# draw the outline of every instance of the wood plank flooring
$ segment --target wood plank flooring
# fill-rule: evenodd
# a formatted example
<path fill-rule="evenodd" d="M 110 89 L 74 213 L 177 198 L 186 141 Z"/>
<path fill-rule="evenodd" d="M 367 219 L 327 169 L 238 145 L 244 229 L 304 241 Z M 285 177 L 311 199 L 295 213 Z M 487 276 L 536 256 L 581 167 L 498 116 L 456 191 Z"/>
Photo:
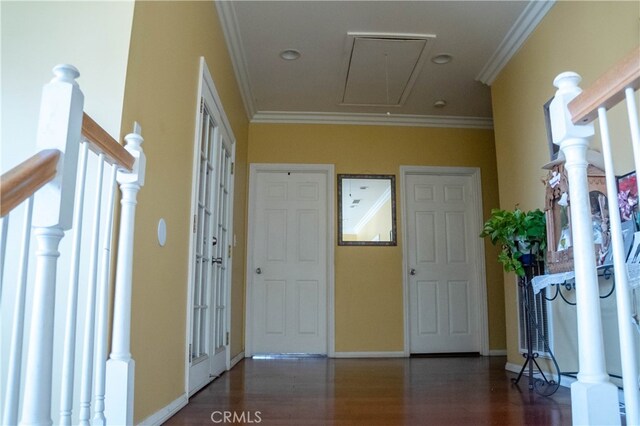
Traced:
<path fill-rule="evenodd" d="M 504 371 L 506 359 L 502 357 L 461 357 L 455 358 L 337 359 L 316 358 L 265 360 L 246 359 L 191 398 L 190 403 L 168 421 L 167 425 L 238 424 L 284 425 L 435 425 L 571 425 L 570 391 L 562 387 L 552 397 L 542 397 L 528 390 L 525 377 L 517 387 L 510 382 L 514 374 Z"/>

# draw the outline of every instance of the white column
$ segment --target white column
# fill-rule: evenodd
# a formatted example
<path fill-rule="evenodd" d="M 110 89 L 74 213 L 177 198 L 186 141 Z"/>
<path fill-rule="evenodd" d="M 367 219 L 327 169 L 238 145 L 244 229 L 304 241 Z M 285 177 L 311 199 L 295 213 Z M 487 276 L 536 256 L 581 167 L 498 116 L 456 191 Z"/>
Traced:
<path fill-rule="evenodd" d="M 578 86 L 581 79 L 577 73 L 567 72 L 557 76 L 553 83 L 558 89 L 550 107 L 553 142 L 559 145 L 566 159 L 565 167 L 569 184 L 569 189 L 576 289 L 579 366 L 578 381 L 573 383 L 571 387 L 573 425 L 620 425 L 617 389 L 610 381 L 606 369 L 599 295 L 599 286 L 596 268 L 591 211 L 588 188 L 586 155 L 590 139 L 594 134 L 593 124 L 575 126 L 566 105 L 582 91 Z"/>
<path fill-rule="evenodd" d="M 132 273 L 136 199 L 138 192 L 144 183 L 146 159 L 141 146 L 143 139 L 140 134 L 139 126 L 135 124 L 134 133 L 128 134 L 125 138 L 127 143 L 126 148 L 135 158 L 135 162 L 132 172 L 118 171 L 117 178 L 122 193 L 115 287 L 112 345 L 112 350 L 107 364 L 106 377 L 105 406 L 105 416 L 108 424 L 125 425 L 133 424 L 134 373 L 135 363 L 131 356 L 130 349 Z"/>
<path fill-rule="evenodd" d="M 29 343 L 26 366 L 26 372 L 24 397 L 21 425 L 51 425 L 52 368 L 55 286 L 59 243 L 65 233 L 59 226 L 50 228 L 36 228 L 34 232 L 36 243 L 36 275 L 32 308 L 33 312 L 29 336 Z"/>
<path fill-rule="evenodd" d="M 79 75 L 78 70 L 69 65 L 59 65 L 53 69 L 55 76 L 43 89 L 37 137 L 37 145 L 38 149 L 57 148 L 63 153 L 59 162 L 56 177 L 37 192 L 34 199 L 33 225 L 36 244 L 36 268 L 34 282 L 32 313 L 28 341 L 27 358 L 21 424 L 28 425 L 51 425 L 52 365 L 56 276 L 59 243 L 65 231 L 71 228 L 83 105 L 83 96 L 75 80 Z"/>

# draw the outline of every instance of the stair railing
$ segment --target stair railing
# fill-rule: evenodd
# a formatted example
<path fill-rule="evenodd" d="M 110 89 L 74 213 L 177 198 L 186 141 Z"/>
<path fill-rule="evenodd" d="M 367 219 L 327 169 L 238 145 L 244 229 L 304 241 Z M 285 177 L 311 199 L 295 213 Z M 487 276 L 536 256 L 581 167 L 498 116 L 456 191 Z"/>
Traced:
<path fill-rule="evenodd" d="M 74 406 L 79 407 L 77 422 L 81 424 L 131 424 L 133 420 L 133 362 L 129 349 L 132 269 L 136 197 L 144 182 L 146 160 L 141 145 L 140 127 L 136 124 L 133 132 L 125 137 L 126 147 L 122 146 L 83 111 L 84 97 L 76 81 L 79 71 L 70 65 L 58 65 L 53 70 L 55 76 L 43 89 L 37 138 L 38 153 L 1 176 L 0 185 L 2 226 L 0 230 L 0 294 L 11 285 L 15 294 L 7 372 L 0 424 L 52 424 L 52 398 L 60 398 L 56 423 L 70 425 L 77 420 L 71 418 Z M 15 282 L 4 275 L 10 212 L 24 201 L 26 207 L 21 242 L 19 269 Z M 82 236 L 89 153 L 98 157 L 89 251 L 83 251 Z M 68 230 L 73 230 L 69 283 L 62 287 L 57 279 L 60 240 Z M 111 265 L 113 219 L 116 181 L 122 193 L 116 266 Z M 54 330 L 64 336 L 62 362 L 54 367 L 61 372 L 60 387 L 53 390 Z M 112 269 L 116 271 L 113 307 L 112 354 L 107 362 L 109 302 Z M 66 289 L 66 310 L 63 324 L 55 324 L 55 294 L 58 287 Z M 35 242 L 35 268 L 29 269 L 31 233 Z M 81 259 L 90 265 L 88 277 L 80 277 Z M 86 287 L 86 299 L 79 303 L 79 285 Z M 80 378 L 78 399 L 74 399 L 76 372 Z M 29 329 L 25 331 L 25 314 L 29 304 Z M 77 336 L 76 330 L 79 323 L 84 325 L 83 337 Z M 76 361 L 76 348 L 80 348 L 81 358 Z"/>
<path fill-rule="evenodd" d="M 566 159 L 565 167 L 569 183 L 576 291 L 579 355 L 578 381 L 572 384 L 572 403 L 573 423 L 577 425 L 621 424 L 617 388 L 610 382 L 606 369 L 594 247 L 592 218 L 587 181 L 587 165 L 586 154 L 591 138 L 595 135 L 593 122 L 597 117 L 600 126 L 602 147 L 605 166 L 616 288 L 616 296 L 626 419 L 626 425 L 640 425 L 640 400 L 638 369 L 637 339 L 632 321 L 632 292 L 630 286 L 623 241 L 616 180 L 606 111 L 626 99 L 630 133 L 636 170 L 640 172 L 640 143 L 635 93 L 640 87 L 640 48 L 639 46 L 582 92 L 578 85 L 582 77 L 573 72 L 565 72 L 556 77 L 554 84 L 558 89 L 550 107 L 553 142 L 559 145 Z"/>

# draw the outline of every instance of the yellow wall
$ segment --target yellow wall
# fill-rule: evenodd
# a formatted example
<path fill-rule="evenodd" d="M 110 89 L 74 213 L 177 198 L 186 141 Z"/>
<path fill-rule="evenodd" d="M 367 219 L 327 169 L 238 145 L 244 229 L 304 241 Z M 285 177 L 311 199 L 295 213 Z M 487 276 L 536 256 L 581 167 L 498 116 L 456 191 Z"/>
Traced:
<path fill-rule="evenodd" d="M 213 2 L 136 2 L 135 6 L 123 112 L 123 133 L 129 132 L 134 120 L 141 122 L 147 159 L 146 184 L 140 193 L 136 222 L 133 286 L 132 329 L 132 353 L 136 363 L 135 421 L 139 422 L 182 395 L 185 389 L 185 358 L 188 274 L 188 246 L 191 229 L 190 212 L 192 177 L 192 158 L 200 55 L 205 57 L 236 138 L 237 167 L 235 177 L 235 203 L 234 232 L 239 243 L 234 252 L 232 304 L 232 356 L 242 350 L 244 258 L 243 248 L 246 183 L 247 121 L 232 67 Z M 167 245 L 161 248 L 156 241 L 156 226 L 162 216 L 167 222 Z"/>
<path fill-rule="evenodd" d="M 52 68 L 57 64 L 66 63 L 74 65 L 81 73 L 77 81 L 84 95 L 84 110 L 108 132 L 117 138 L 119 132 L 134 4 L 131 0 L 116 3 L 98 2 L 46 2 L 31 1 L 9 2 L 4 1 L 0 3 L 1 19 L 0 28 L 2 91 L 2 120 L 0 144 L 2 151 L 0 168 L 3 172 L 15 166 L 36 152 L 36 141 L 42 86 L 53 78 Z M 103 35 L 109 31 L 113 32 L 108 38 Z"/>
<path fill-rule="evenodd" d="M 279 124 L 250 124 L 248 163 L 314 163 L 335 164 L 335 173 L 376 174 L 396 174 L 398 185 L 399 165 L 462 166 L 481 168 L 483 194 L 484 216 L 488 216 L 490 209 L 498 205 L 497 184 L 493 132 L 489 130 L 475 130 L 378 126 Z M 335 254 L 336 279 L 335 284 L 335 348 L 337 352 L 403 351 L 402 258 L 402 243 L 400 234 L 397 247 L 367 247 L 337 246 Z M 487 249 L 487 280 L 489 304 L 490 349 L 505 349 L 504 307 L 501 269 L 497 266 L 495 250 L 489 245 Z M 402 212 L 398 203 L 398 229 L 401 229 Z"/>
<path fill-rule="evenodd" d="M 610 66 L 639 43 L 640 38 L 639 23 L 640 8 L 637 2 L 557 2 L 525 44 L 502 71 L 492 86 L 492 91 L 500 199 L 502 208 L 512 208 L 518 203 L 522 209 L 543 208 L 544 190 L 541 179 L 545 174 L 539 167 L 550 160 L 542 109 L 543 104 L 553 96 L 555 90 L 552 83 L 556 75 L 564 71 L 572 70 L 581 74 L 583 78 L 582 87 L 586 87 Z M 514 276 L 508 273 L 504 279 L 507 326 L 508 362 L 521 363 L 521 357 L 518 353 L 517 336 L 516 286 Z M 614 146 L 618 158 L 629 157 L 628 153 Z M 630 170 L 623 165 L 620 174 Z"/>

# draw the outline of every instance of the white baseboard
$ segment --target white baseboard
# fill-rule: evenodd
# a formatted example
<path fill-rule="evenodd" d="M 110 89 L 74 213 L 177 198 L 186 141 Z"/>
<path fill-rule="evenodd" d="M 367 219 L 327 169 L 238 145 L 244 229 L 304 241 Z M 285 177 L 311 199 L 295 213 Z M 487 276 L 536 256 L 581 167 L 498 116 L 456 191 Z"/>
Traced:
<path fill-rule="evenodd" d="M 244 351 L 242 351 L 233 358 L 230 361 L 230 365 L 229 370 L 231 369 L 238 363 L 243 359 L 245 358 L 245 354 Z"/>
<path fill-rule="evenodd" d="M 488 356 L 506 356 L 507 354 L 507 350 L 505 349 L 500 349 L 498 350 L 489 350 Z"/>
<path fill-rule="evenodd" d="M 392 352 L 335 352 L 333 357 L 338 358 L 398 358 L 408 356 L 402 351 L 394 351 Z"/>
<path fill-rule="evenodd" d="M 181 409 L 188 404 L 188 397 L 186 393 L 184 393 L 175 400 L 145 419 L 140 422 L 139 425 L 146 426 L 153 426 L 160 425 L 166 421 Z M 234 367 L 240 361 L 245 358 L 244 352 L 241 352 L 230 360 L 230 369 Z"/>
<path fill-rule="evenodd" d="M 188 401 L 188 397 L 186 393 L 184 393 L 175 400 L 170 403 L 153 414 L 140 422 L 139 425 L 148 426 L 146 425 L 153 426 L 160 425 L 166 421 L 175 414 L 182 408 L 187 405 Z"/>

